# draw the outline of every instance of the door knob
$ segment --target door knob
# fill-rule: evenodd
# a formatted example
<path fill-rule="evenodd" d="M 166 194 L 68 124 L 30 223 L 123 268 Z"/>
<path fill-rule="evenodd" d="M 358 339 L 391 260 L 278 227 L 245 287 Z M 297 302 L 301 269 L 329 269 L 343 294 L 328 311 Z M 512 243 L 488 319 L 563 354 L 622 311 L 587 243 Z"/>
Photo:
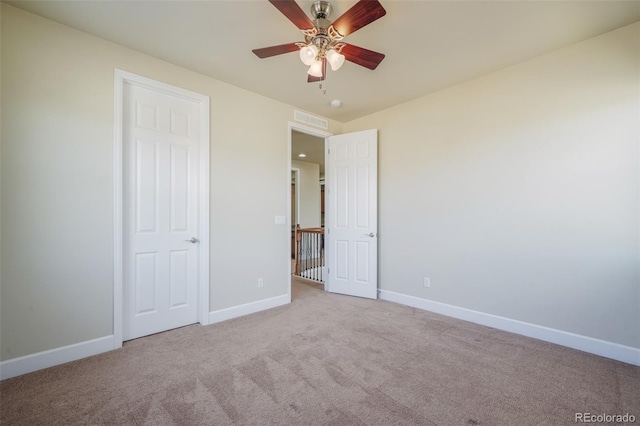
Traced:
<path fill-rule="evenodd" d="M 190 239 L 184 241 L 188 242 L 192 242 L 190 243 L 194 244 L 198 242 L 200 241 L 197 238 L 193 237 Z"/>
<path fill-rule="evenodd" d="M 365 236 L 374 237 L 375 237 L 375 233 L 372 232 L 368 234 L 364 234 Z"/>

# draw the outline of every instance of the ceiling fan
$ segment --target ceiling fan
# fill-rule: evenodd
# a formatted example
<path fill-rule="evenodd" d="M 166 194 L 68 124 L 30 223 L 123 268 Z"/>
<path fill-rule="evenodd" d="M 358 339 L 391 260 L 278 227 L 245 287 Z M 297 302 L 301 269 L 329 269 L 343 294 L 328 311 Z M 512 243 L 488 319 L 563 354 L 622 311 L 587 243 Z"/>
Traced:
<path fill-rule="evenodd" d="M 332 10 L 331 4 L 326 1 L 315 1 L 311 7 L 312 21 L 294 0 L 268 0 L 273 5 L 304 33 L 305 41 L 291 43 L 251 50 L 260 58 L 266 58 L 299 50 L 300 58 L 304 64 L 309 66 L 308 75 L 308 82 L 324 81 L 326 75 L 327 61 L 334 72 L 340 68 L 345 60 L 352 62 L 372 70 L 376 68 L 384 58 L 384 54 L 343 42 L 343 38 L 387 14 L 378 0 L 361 0 L 333 22 L 329 20 Z"/>

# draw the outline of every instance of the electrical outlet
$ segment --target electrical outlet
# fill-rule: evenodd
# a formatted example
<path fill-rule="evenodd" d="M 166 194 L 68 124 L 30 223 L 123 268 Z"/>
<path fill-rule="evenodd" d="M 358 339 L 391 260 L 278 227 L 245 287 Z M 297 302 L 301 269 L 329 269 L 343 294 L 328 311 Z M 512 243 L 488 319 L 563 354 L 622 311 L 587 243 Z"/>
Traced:
<path fill-rule="evenodd" d="M 257 284 L 258 288 L 262 288 L 264 284 L 263 279 L 264 278 L 259 278 Z"/>
<path fill-rule="evenodd" d="M 431 287 L 430 277 L 424 277 L 423 279 L 423 283 L 424 287 L 428 287 L 427 288 Z"/>

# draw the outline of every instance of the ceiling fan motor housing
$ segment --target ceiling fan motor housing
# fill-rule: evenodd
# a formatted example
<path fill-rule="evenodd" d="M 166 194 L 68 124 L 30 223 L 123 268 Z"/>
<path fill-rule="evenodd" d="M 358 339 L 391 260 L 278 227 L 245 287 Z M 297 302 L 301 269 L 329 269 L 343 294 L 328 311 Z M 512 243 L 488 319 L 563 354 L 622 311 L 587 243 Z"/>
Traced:
<path fill-rule="evenodd" d="M 305 32 L 306 43 L 315 45 L 318 50 L 317 60 L 321 60 L 326 57 L 327 51 L 333 48 L 339 52 L 342 47 L 342 43 L 337 42 L 343 38 L 335 31 L 332 31 L 331 25 L 332 23 L 329 19 L 333 10 L 332 6 L 329 2 L 320 0 L 314 2 L 310 10 L 312 15 L 315 19 L 313 20 L 314 28 L 311 32 Z"/>
<path fill-rule="evenodd" d="M 316 19 L 324 19 L 328 20 L 331 14 L 333 9 L 331 4 L 326 1 L 317 1 L 312 4 L 311 10 L 311 15 Z"/>
<path fill-rule="evenodd" d="M 314 16 L 313 23 L 319 35 L 327 35 L 327 31 L 331 24 L 332 23 L 329 19 L 333 9 L 330 3 L 323 1 L 315 1 L 310 10 L 313 18 Z"/>

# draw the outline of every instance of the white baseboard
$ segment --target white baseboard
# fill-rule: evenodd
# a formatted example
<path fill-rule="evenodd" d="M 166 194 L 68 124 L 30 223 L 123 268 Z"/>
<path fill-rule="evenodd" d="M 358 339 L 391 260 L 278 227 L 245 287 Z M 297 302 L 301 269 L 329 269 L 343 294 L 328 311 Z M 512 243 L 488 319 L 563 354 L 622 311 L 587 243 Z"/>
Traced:
<path fill-rule="evenodd" d="M 109 351 L 114 349 L 114 336 L 111 335 L 54 349 L 28 355 L 0 362 L 0 380 L 6 379 L 61 364 Z"/>
<path fill-rule="evenodd" d="M 246 315 L 268 309 L 284 305 L 290 303 L 290 296 L 287 294 L 263 300 L 232 307 L 210 312 L 209 317 L 209 324 L 212 324 L 230 319 Z"/>
<path fill-rule="evenodd" d="M 518 334 L 609 358 L 634 365 L 640 366 L 640 349 L 589 337 L 533 324 L 481 312 L 442 303 L 381 289 L 379 294 L 381 299 L 471 322 Z"/>
<path fill-rule="evenodd" d="M 640 367 L 640 349 L 589 337 L 494 315 L 380 289 L 381 299 L 456 318 L 553 343 L 635 365 Z M 116 349 L 114 337 L 111 335 L 0 362 L 0 380 L 2 380 L 95 355 Z M 289 294 L 279 296 L 230 308 L 209 312 L 209 323 L 211 324 L 261 311 L 290 303 Z"/>
<path fill-rule="evenodd" d="M 6 379 L 91 356 L 117 349 L 115 337 L 111 335 L 95 339 L 45 351 L 7 360 L 0 362 L 0 380 Z M 208 313 L 209 325 L 210 324 L 280 306 L 290 303 L 290 296 L 286 294 L 276 297 Z"/>

